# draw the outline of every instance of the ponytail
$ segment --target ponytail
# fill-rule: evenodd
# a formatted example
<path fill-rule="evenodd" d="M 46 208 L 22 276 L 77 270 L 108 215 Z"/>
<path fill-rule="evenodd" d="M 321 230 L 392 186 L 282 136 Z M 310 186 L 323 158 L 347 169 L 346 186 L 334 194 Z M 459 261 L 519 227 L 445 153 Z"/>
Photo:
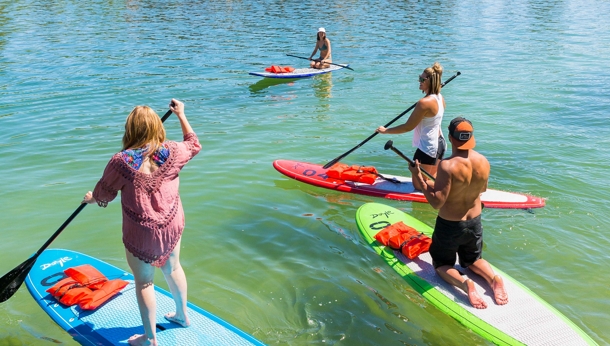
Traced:
<path fill-rule="evenodd" d="M 427 94 L 440 94 L 441 88 L 441 80 L 443 71 L 443 67 L 438 62 L 434 62 L 432 66 L 425 69 L 424 72 L 427 75 L 430 82 L 430 86 Z"/>

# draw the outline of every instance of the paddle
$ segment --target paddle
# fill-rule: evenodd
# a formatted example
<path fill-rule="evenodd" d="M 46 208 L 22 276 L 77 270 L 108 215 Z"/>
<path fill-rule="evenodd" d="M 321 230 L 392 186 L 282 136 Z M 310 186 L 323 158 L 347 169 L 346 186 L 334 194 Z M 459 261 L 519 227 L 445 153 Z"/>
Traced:
<path fill-rule="evenodd" d="M 348 151 L 332 160 L 323 166 L 324 169 L 327 169 L 357 149 L 363 145 L 378 134 L 378 132 L 375 132 L 362 142 Z M 383 127 L 388 127 L 400 118 L 405 114 L 413 109 L 417 104 L 417 102 L 389 122 Z M 458 71 L 457 73 L 440 85 L 444 86 L 450 82 L 462 73 Z"/>
<path fill-rule="evenodd" d="M 166 121 L 164 120 L 167 120 L 172 113 L 171 109 L 170 111 L 169 109 L 163 116 L 161 119 L 162 123 Z M 176 105 L 173 102 L 172 101 L 172 106 Z"/>
<path fill-rule="evenodd" d="M 413 166 L 414 162 L 393 146 L 393 142 L 394 141 L 390 140 L 385 144 L 384 149 L 386 150 L 390 149 L 396 153 L 408 162 L 409 162 L 409 164 Z M 420 166 L 420 171 L 423 173 L 433 181 L 435 181 L 435 178 Z M 481 206 L 484 210 L 485 207 L 483 202 L 481 200 Z M 531 208 L 526 210 L 528 210 L 528 212 L 532 213 Z"/>
<path fill-rule="evenodd" d="M 57 237 L 80 212 L 84 209 L 87 204 L 81 203 L 79 206 L 59 228 L 44 244 L 35 254 L 6 274 L 0 279 L 0 302 L 3 302 L 12 297 L 22 284 L 39 256 Z M 172 111 L 170 110 L 165 113 L 161 120 L 164 121 L 171 115 Z"/>
<path fill-rule="evenodd" d="M 346 65 L 337 64 L 330 62 L 325 62 L 325 63 L 342 67 L 346 68 L 350 70 L 355 71 L 352 68 Z M 313 61 L 313 59 L 302 57 L 290 54 L 285 54 L 288 56 L 294 57 L 311 61 Z"/>
<path fill-rule="evenodd" d="M 394 141 L 390 140 L 385 144 L 384 149 L 386 150 L 390 149 L 396 153 L 404 159 L 409 162 L 410 165 L 414 166 L 415 164 L 414 162 L 393 146 L 393 142 Z M 436 179 L 424 169 L 420 167 L 420 171 L 430 178 L 433 182 Z"/>

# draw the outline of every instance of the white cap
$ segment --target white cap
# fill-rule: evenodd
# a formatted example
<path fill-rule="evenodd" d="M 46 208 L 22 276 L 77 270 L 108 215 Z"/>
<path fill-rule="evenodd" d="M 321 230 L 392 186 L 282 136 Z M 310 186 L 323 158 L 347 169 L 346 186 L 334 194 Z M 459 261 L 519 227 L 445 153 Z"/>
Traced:
<path fill-rule="evenodd" d="M 325 33 L 326 32 L 324 28 L 322 27 L 321 26 L 318 30 L 318 32 L 324 32 Z"/>

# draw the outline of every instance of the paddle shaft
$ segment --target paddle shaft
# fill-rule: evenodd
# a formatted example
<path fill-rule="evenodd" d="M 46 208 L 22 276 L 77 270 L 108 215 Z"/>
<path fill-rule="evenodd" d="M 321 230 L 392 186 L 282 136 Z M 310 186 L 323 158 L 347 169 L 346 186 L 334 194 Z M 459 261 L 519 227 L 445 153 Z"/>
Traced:
<path fill-rule="evenodd" d="M 389 145 L 389 149 L 390 149 L 396 153 L 401 157 L 407 161 L 410 165 L 414 166 L 415 164 L 411 159 L 406 156 L 400 151 L 392 145 Z M 420 171 L 428 177 L 433 181 L 435 181 L 435 178 L 429 173 L 420 166 Z"/>
<path fill-rule="evenodd" d="M 59 228 L 43 245 L 35 254 L 6 274 L 0 279 L 0 302 L 3 302 L 9 299 L 19 288 L 39 256 L 59 235 L 82 210 L 86 207 L 87 203 L 81 203 L 78 207 Z M 172 113 L 170 109 L 161 119 L 163 123 Z"/>
<path fill-rule="evenodd" d="M 338 66 L 349 69 L 350 70 L 355 71 L 350 67 L 345 65 L 337 64 L 330 62 L 323 62 L 325 63 Z M 311 61 L 313 61 L 313 59 L 302 57 L 290 54 L 285 54 L 288 56 L 294 57 Z"/>
<path fill-rule="evenodd" d="M 380 133 L 375 132 L 359 144 L 348 151 L 332 160 L 322 167 L 326 170 L 336 163 L 359 148 L 366 143 Z M 385 125 L 383 127 L 388 127 L 404 115 L 413 109 L 418 104 L 416 102 Z M 454 79 L 462 73 L 458 71 L 458 72 L 440 85 L 443 87 Z"/>
<path fill-rule="evenodd" d="M 171 110 L 168 110 L 163 116 L 161 119 L 162 122 L 165 122 L 166 119 L 170 117 L 169 116 L 173 113 L 172 112 Z"/>
<path fill-rule="evenodd" d="M 39 256 L 57 237 L 68 225 L 84 208 L 87 204 L 83 203 L 82 202 L 79 206 L 70 216 L 59 228 L 44 244 L 36 253 L 35 256 Z"/>

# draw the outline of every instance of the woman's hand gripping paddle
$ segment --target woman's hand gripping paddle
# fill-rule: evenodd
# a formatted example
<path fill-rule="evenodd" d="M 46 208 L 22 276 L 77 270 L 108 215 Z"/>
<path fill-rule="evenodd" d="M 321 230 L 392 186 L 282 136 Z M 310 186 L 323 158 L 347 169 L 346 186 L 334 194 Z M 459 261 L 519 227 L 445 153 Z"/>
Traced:
<path fill-rule="evenodd" d="M 324 170 L 329 168 L 354 151 L 363 145 L 378 134 L 378 132 L 375 132 L 362 142 L 348 151 L 332 160 L 323 166 Z M 412 110 L 417 104 L 417 102 L 386 124 L 384 127 L 388 127 L 408 112 Z M 457 73 L 440 85 L 444 86 L 450 82 L 462 73 L 458 71 Z"/>
<path fill-rule="evenodd" d="M 0 279 L 0 302 L 3 302 L 12 297 L 22 284 L 39 256 L 83 209 L 88 204 L 82 203 L 59 228 L 44 244 L 35 254 L 6 274 Z M 165 113 L 161 120 L 164 121 L 173 113 L 170 109 L 169 111 Z"/>

